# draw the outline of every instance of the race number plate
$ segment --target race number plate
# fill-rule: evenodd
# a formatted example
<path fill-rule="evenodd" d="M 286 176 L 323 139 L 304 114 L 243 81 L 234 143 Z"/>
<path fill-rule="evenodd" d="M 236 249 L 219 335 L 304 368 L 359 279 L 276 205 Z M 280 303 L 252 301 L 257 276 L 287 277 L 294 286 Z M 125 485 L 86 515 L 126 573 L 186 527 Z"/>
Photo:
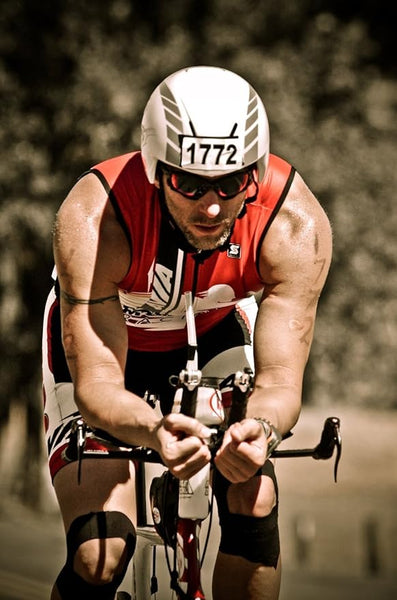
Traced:
<path fill-rule="evenodd" d="M 196 168 L 200 170 L 223 170 L 227 169 L 234 170 L 238 170 L 244 167 L 243 161 L 244 153 L 240 141 L 238 137 L 224 138 L 209 138 L 190 136 L 184 136 L 182 139 L 181 156 L 181 166 L 184 167 Z"/>

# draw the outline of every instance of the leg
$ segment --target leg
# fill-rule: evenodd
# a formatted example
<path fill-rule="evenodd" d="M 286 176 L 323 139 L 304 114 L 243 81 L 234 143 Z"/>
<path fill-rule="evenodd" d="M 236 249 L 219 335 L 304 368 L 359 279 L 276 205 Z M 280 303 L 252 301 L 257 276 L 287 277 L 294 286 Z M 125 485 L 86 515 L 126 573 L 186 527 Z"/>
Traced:
<path fill-rule="evenodd" d="M 133 464 L 126 460 L 100 460 L 90 459 L 83 462 L 81 484 L 77 484 L 77 463 L 72 463 L 62 468 L 55 477 L 54 484 L 62 514 L 67 535 L 67 562 L 58 577 L 51 596 L 51 600 L 85 600 L 91 598 L 98 600 L 113 600 L 116 590 L 124 575 L 135 546 L 136 507 L 135 502 L 135 476 Z"/>
<path fill-rule="evenodd" d="M 280 586 L 281 564 L 279 553 L 279 541 L 277 519 L 277 487 L 272 464 L 268 461 L 260 474 L 245 483 L 231 484 L 216 472 L 215 488 L 222 533 L 220 548 L 215 566 L 213 582 L 213 600 L 237 600 L 243 598 L 247 600 L 278 600 Z"/>
<path fill-rule="evenodd" d="M 247 561 L 243 558 L 224 554 L 220 552 L 218 555 L 214 571 L 213 586 L 213 596 L 214 600 L 222 600 L 227 598 L 229 600 L 253 599 L 258 600 L 275 600 L 279 597 L 281 566 L 275 569 Z M 231 573 L 236 575 L 231 579 Z"/>
<path fill-rule="evenodd" d="M 83 460 L 81 485 L 77 481 L 77 463 L 65 463 L 62 452 L 69 440 L 73 420 L 79 416 L 78 408 L 75 403 L 73 386 L 62 347 L 59 303 L 52 290 L 47 301 L 44 330 L 50 337 L 43 336 L 43 373 L 46 434 L 50 470 L 64 522 L 67 539 L 67 559 L 52 592 L 51 600 L 112 600 L 134 550 L 136 517 L 135 494 L 135 473 L 132 463 L 126 460 Z"/>

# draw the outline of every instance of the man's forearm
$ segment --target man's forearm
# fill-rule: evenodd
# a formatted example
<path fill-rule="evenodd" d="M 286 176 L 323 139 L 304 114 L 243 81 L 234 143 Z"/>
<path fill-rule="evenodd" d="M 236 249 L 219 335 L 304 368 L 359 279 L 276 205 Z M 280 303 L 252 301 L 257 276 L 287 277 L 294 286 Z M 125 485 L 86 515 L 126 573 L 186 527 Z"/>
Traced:
<path fill-rule="evenodd" d="M 288 385 L 276 385 L 261 387 L 256 385 L 249 399 L 247 407 L 247 417 L 257 417 L 269 420 L 280 432 L 283 435 L 290 431 L 298 420 L 301 408 L 301 390 Z"/>
<path fill-rule="evenodd" d="M 147 446 L 156 449 L 156 440 L 153 434 L 157 427 L 160 419 L 153 409 L 140 397 L 115 384 L 103 382 L 91 383 L 77 387 L 76 396 L 76 402 L 83 417 L 91 427 L 103 429 L 116 438 L 130 444 Z"/>

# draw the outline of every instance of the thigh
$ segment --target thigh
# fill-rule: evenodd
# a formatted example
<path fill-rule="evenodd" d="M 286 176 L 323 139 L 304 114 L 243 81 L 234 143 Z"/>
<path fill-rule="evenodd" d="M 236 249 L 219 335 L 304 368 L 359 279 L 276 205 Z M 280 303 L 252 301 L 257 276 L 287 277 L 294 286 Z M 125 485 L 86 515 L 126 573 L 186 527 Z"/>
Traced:
<path fill-rule="evenodd" d="M 54 479 L 54 486 L 64 523 L 65 531 L 69 529 L 70 524 L 78 517 L 92 512 L 107 511 L 118 511 L 124 513 L 132 522 L 136 526 L 135 468 L 133 462 L 123 459 L 87 459 L 82 462 L 80 483 L 78 483 L 78 462 L 71 463 L 59 470 Z"/>

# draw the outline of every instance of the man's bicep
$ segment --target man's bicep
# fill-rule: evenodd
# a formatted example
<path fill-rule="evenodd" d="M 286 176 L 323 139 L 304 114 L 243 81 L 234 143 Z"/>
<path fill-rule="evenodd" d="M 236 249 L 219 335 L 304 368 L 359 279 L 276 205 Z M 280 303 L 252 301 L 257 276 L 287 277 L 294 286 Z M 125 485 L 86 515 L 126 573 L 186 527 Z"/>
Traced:
<path fill-rule="evenodd" d="M 287 369 L 291 366 L 300 376 L 305 366 L 312 341 L 318 300 L 326 280 L 332 254 L 332 238 L 330 224 L 324 212 L 314 197 L 300 179 L 292 197 L 288 199 L 269 231 L 262 246 L 260 258 L 260 268 L 265 285 L 259 311 L 256 329 L 257 342 L 256 347 L 258 366 L 264 366 L 272 363 L 281 365 Z"/>
<path fill-rule="evenodd" d="M 291 294 L 298 295 L 300 287 L 303 293 L 312 294 L 316 290 L 320 293 L 327 277 L 332 255 L 332 233 L 329 219 L 320 204 L 299 175 L 296 174 L 293 185 L 264 239 L 259 253 L 259 270 L 265 285 L 268 289 L 279 284 L 283 284 L 286 290 L 286 284 L 291 284 Z"/>
<path fill-rule="evenodd" d="M 109 204 L 106 191 L 94 175 L 88 175 L 79 181 L 70 192 L 58 211 L 54 228 L 54 255 L 59 282 L 62 322 L 63 342 L 67 356 L 72 368 L 81 372 L 80 366 L 85 368 L 92 364 L 119 362 L 124 352 L 125 325 L 118 296 L 117 282 L 124 274 L 130 256 L 123 253 L 123 237 L 120 233 L 120 227 Z"/>
<path fill-rule="evenodd" d="M 77 303 L 100 302 L 103 298 L 117 295 L 117 282 L 122 280 L 127 272 L 130 261 L 130 251 L 129 246 L 104 189 L 95 175 L 88 175 L 77 183 L 66 198 L 56 216 L 53 243 L 55 260 L 62 293 L 68 301 Z"/>
<path fill-rule="evenodd" d="M 102 304 L 71 304 L 62 297 L 61 302 L 62 328 L 62 337 L 66 358 L 75 384 L 79 385 L 93 381 L 122 382 L 124 372 L 127 349 L 127 334 L 126 327 L 119 301 L 108 301 Z"/>

